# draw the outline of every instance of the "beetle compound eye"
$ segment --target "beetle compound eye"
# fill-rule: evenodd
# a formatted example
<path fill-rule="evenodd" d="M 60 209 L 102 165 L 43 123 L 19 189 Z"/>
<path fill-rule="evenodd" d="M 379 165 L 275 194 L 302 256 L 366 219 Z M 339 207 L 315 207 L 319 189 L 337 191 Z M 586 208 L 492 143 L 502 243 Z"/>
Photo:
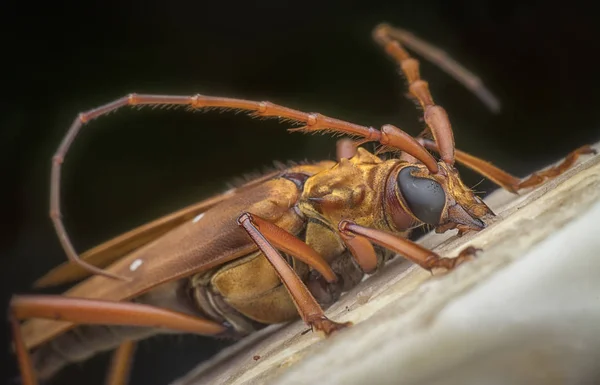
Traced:
<path fill-rule="evenodd" d="M 412 176 L 411 171 L 417 171 L 417 167 L 406 167 L 400 171 L 397 179 L 398 187 L 408 207 L 414 215 L 420 220 L 425 223 L 434 225 L 439 224 L 446 200 L 445 192 L 439 183 L 431 179 Z"/>

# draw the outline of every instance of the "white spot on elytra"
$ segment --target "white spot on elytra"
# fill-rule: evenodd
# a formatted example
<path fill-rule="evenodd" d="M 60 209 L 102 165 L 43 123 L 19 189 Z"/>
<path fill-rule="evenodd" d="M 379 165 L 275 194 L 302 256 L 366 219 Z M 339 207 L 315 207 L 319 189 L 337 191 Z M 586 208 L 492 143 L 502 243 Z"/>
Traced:
<path fill-rule="evenodd" d="M 130 267 L 129 267 L 132 272 L 137 270 L 143 263 L 142 259 L 136 259 L 131 263 Z"/>
<path fill-rule="evenodd" d="M 223 195 L 230 195 L 234 193 L 235 193 L 236 189 L 237 188 L 232 188 L 228 190 L 223 193 Z"/>
<path fill-rule="evenodd" d="M 205 214 L 206 213 L 202 213 L 198 215 L 193 219 L 193 223 L 195 223 L 199 221 Z"/>

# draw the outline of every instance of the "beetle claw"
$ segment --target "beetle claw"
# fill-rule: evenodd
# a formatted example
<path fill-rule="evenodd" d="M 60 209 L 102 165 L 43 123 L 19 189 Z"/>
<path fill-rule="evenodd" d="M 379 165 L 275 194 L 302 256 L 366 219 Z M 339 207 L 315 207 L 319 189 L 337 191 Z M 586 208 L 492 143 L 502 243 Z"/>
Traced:
<path fill-rule="evenodd" d="M 337 323 L 331 320 L 324 316 L 322 316 L 315 319 L 309 320 L 308 322 L 311 328 L 324 332 L 328 336 L 336 332 L 352 325 L 352 322 Z"/>

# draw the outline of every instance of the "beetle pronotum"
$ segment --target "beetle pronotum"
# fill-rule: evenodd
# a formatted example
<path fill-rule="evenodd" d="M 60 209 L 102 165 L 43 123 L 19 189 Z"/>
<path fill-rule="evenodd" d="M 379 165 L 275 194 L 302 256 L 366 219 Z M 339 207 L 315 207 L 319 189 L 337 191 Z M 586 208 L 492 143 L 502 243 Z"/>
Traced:
<path fill-rule="evenodd" d="M 133 94 L 78 115 L 54 157 L 51 180 L 51 217 L 70 263 L 55 269 L 37 283 L 41 287 L 83 278 L 82 272 L 94 274 L 60 296 L 14 295 L 9 310 L 14 333 L 15 347 L 24 384 L 36 384 L 38 376 L 46 379 L 70 361 L 82 360 L 97 351 L 119 347 L 108 383 L 123 383 L 133 349 L 132 341 L 146 337 L 162 329 L 210 335 L 243 336 L 268 324 L 284 322 L 299 316 L 312 328 L 328 335 L 347 326 L 326 318 L 323 310 L 368 274 L 374 273 L 395 252 L 429 270 L 436 268 L 450 270 L 472 258 L 472 248 L 453 258 L 445 258 L 405 238 L 413 227 L 426 222 L 440 232 L 458 228 L 459 233 L 482 230 L 492 211 L 462 182 L 455 167 L 456 160 L 512 192 L 538 185 L 568 169 L 580 155 L 594 151 L 587 145 L 572 152 L 561 164 L 521 180 L 484 161 L 455 149 L 452 129 L 445 109 L 435 104 L 425 81 L 420 78 L 418 61 L 408 54 L 401 42 L 436 62 L 465 83 L 492 108 L 496 102 L 479 82 L 450 59 L 406 32 L 383 24 L 374 29 L 374 40 L 394 59 L 407 79 L 409 91 L 423 109 L 426 129 L 415 138 L 394 126 L 386 124 L 379 130 L 314 113 L 307 113 L 271 103 L 210 96 L 170 96 Z M 122 106 L 185 105 L 192 109 L 211 107 L 241 110 L 256 116 L 278 118 L 302 124 L 289 131 L 308 132 L 326 131 L 358 137 L 360 142 L 338 141 L 337 160 L 293 166 L 272 172 L 218 196 L 206 200 L 128 232 L 79 256 L 72 246 L 60 216 L 60 170 L 69 147 L 84 124 Z M 366 142 L 376 142 L 400 155 L 386 160 L 358 146 Z M 118 326 L 84 329 L 82 324 Z M 436 160 L 429 151 L 438 152 L 441 160 Z M 33 318 L 22 324 L 18 321 Z"/>

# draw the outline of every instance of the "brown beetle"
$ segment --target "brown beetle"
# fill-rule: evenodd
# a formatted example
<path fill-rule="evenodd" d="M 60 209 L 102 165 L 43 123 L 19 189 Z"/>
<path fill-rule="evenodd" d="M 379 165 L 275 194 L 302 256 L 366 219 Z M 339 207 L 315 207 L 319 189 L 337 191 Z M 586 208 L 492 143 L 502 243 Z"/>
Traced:
<path fill-rule="evenodd" d="M 405 238 L 414 227 L 425 222 L 440 232 L 458 228 L 459 233 L 482 230 L 491 211 L 462 181 L 454 165 L 456 160 L 512 192 L 534 186 L 567 170 L 580 155 L 594 151 L 587 145 L 571 153 L 562 164 L 536 174 L 522 181 L 482 160 L 455 149 L 451 126 L 445 110 L 434 103 L 426 82 L 420 78 L 418 61 L 410 57 L 400 41 L 427 56 L 428 48 L 414 44 L 415 36 L 382 24 L 375 29 L 374 38 L 399 65 L 407 79 L 410 93 L 422 106 L 427 129 L 416 138 L 389 124 L 378 130 L 313 113 L 306 113 L 270 103 L 200 95 L 192 96 L 131 95 L 78 115 L 53 159 L 51 186 L 51 216 L 70 263 L 58 267 L 36 283 L 41 287 L 78 280 L 93 274 L 60 296 L 14 296 L 9 307 L 16 349 L 24 385 L 37 384 L 37 377 L 47 378 L 71 361 L 81 361 L 96 352 L 119 347 L 109 383 L 123 382 L 133 347 L 131 342 L 157 333 L 160 329 L 211 335 L 243 336 L 269 324 L 285 322 L 300 317 L 312 328 L 328 334 L 347 326 L 328 319 L 322 311 L 368 274 L 374 273 L 395 252 L 429 270 L 436 268 L 450 270 L 471 258 L 472 248 L 454 258 L 444 258 Z M 193 109 L 211 107 L 241 110 L 262 117 L 273 117 L 304 124 L 290 131 L 308 132 L 325 131 L 360 137 L 360 142 L 338 141 L 337 160 L 294 166 L 267 174 L 246 184 L 145 225 L 131 231 L 78 256 L 65 232 L 60 213 L 60 171 L 64 156 L 83 124 L 125 105 L 185 105 Z M 384 150 L 399 151 L 400 156 L 385 160 L 357 146 L 366 142 L 379 142 Z M 485 100 L 491 100 L 480 83 L 461 79 Z M 465 76 L 452 61 L 446 60 L 446 70 L 459 76 Z M 441 154 L 439 162 L 427 150 Z M 116 325 L 102 329 L 93 325 Z M 22 324 L 18 321 L 33 318 Z"/>

